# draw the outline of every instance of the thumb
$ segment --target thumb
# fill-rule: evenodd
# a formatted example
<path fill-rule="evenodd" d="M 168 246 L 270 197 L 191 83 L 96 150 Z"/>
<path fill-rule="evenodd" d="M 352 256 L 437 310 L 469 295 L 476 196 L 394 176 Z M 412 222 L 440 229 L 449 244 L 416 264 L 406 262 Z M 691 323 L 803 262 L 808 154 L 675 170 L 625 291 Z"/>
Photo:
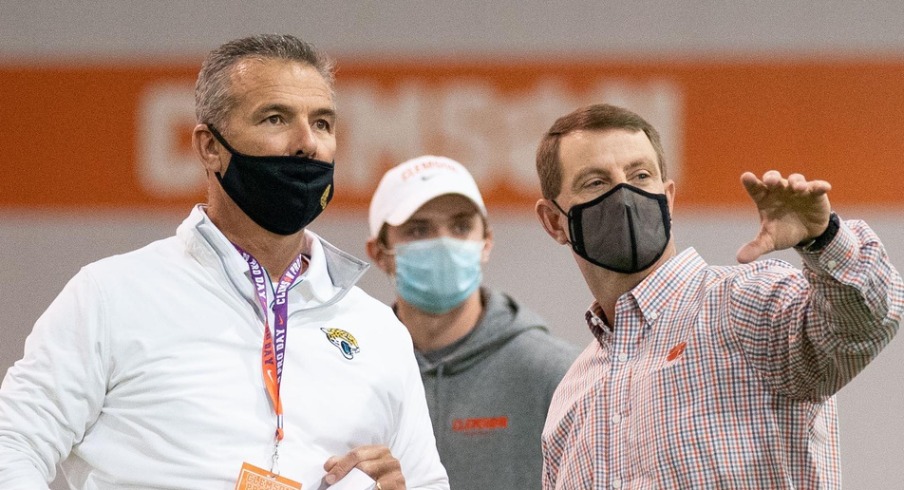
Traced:
<path fill-rule="evenodd" d="M 737 252 L 736 258 L 739 263 L 746 264 L 754 261 L 764 254 L 771 252 L 773 249 L 770 239 L 769 241 L 764 234 L 759 234 L 755 239 L 742 246 Z"/>
<path fill-rule="evenodd" d="M 350 465 L 346 458 L 341 458 L 334 456 L 325 461 L 324 468 L 328 473 L 324 476 L 324 480 L 327 484 L 332 485 L 345 476 L 355 465 Z"/>

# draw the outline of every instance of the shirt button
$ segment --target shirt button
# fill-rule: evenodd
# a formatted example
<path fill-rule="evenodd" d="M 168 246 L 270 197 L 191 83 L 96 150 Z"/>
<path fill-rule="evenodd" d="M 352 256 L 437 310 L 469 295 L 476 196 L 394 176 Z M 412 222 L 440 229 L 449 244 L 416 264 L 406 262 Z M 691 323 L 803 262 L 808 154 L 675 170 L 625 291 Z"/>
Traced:
<path fill-rule="evenodd" d="M 611 422 L 614 424 L 618 424 L 620 422 L 621 418 L 622 417 L 618 414 L 614 414 L 611 418 Z"/>
<path fill-rule="evenodd" d="M 654 321 L 658 318 L 658 314 L 657 312 L 653 312 L 648 315 L 650 321 Z"/>
<path fill-rule="evenodd" d="M 618 355 L 618 360 L 621 362 L 625 362 L 628 360 L 628 356 L 626 353 L 622 353 Z"/>
<path fill-rule="evenodd" d="M 612 487 L 615 489 L 620 489 L 622 486 L 622 481 L 619 479 L 614 479 L 612 483 Z"/>
<path fill-rule="evenodd" d="M 837 261 L 835 260 L 828 260 L 825 265 L 826 265 L 826 268 L 830 270 L 835 269 L 837 266 Z"/>

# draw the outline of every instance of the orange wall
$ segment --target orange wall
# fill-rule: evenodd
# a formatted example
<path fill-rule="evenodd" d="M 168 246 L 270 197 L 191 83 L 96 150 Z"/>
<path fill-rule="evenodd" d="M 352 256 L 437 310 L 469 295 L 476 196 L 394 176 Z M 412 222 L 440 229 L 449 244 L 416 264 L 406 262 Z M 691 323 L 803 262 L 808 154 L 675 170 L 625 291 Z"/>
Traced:
<path fill-rule="evenodd" d="M 679 166 L 679 205 L 730 206 L 748 201 L 737 179 L 743 171 L 796 171 L 832 182 L 834 203 L 898 206 L 904 204 L 899 175 L 904 147 L 904 61 L 662 62 L 529 62 L 358 63 L 340 60 L 338 76 L 339 113 L 355 112 L 354 102 L 342 101 L 343 94 L 362 87 L 378 95 L 378 100 L 404 97 L 413 85 L 422 95 L 418 130 L 424 133 L 405 150 L 399 150 L 388 134 L 384 153 L 339 154 L 338 175 L 336 207 L 357 208 L 365 206 L 383 167 L 421 152 L 445 153 L 470 166 L 475 151 L 485 147 L 487 171 L 477 175 L 490 205 L 530 206 L 539 194 L 536 184 L 522 177 L 532 172 L 531 156 L 541 132 L 558 116 L 581 104 L 600 101 L 606 85 L 637 87 L 640 92 L 659 83 L 669 86 L 670 104 L 656 106 L 658 94 L 651 91 L 635 110 L 646 116 L 645 107 L 667 107 L 669 124 L 663 136 L 674 143 L 669 159 Z M 168 195 L 149 191 L 140 176 L 138 135 L 146 130 L 138 114 L 151 88 L 174 85 L 189 95 L 198 67 L 136 64 L 131 66 L 0 66 L 0 208 L 65 208 L 184 207 L 204 199 L 203 184 Z M 431 114 L 429 101 L 458 89 L 463 84 L 485 88 L 486 102 L 470 107 L 474 133 L 484 141 L 471 152 L 456 156 L 458 141 L 445 133 L 443 115 Z M 188 134 L 192 122 L 183 118 L 170 124 L 172 148 L 189 155 Z M 349 119 L 340 119 L 340 151 L 372 129 Z M 508 109 L 531 104 L 550 106 L 527 123 L 506 121 Z M 504 125 L 511 134 L 523 123 L 530 128 L 500 144 Z M 500 148 L 515 151 L 521 146 L 520 158 L 509 158 Z M 530 106 L 521 115 L 530 119 Z"/>

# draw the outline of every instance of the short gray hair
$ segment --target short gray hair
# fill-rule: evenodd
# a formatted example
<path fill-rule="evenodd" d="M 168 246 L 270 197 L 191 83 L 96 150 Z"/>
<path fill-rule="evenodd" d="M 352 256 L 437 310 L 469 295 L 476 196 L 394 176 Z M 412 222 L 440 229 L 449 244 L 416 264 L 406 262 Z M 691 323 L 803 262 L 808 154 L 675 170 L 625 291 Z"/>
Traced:
<path fill-rule="evenodd" d="M 217 127 L 221 126 L 235 103 L 235 97 L 230 92 L 230 76 L 234 65 L 245 59 L 267 60 L 272 59 L 300 62 L 316 69 L 324 79 L 332 91 L 334 80 L 334 61 L 310 44 L 290 35 L 263 34 L 230 41 L 211 51 L 202 64 L 195 87 L 195 110 L 198 123 L 212 124 Z"/>

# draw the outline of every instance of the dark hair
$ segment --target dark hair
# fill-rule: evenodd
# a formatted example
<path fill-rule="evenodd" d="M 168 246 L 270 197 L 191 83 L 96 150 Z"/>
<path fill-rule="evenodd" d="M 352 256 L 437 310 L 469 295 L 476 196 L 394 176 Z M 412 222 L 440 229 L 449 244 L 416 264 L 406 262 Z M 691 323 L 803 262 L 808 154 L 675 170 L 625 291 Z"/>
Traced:
<path fill-rule="evenodd" d="M 562 179 L 562 171 L 559 150 L 561 138 L 575 131 L 590 130 L 622 129 L 645 132 L 655 150 L 662 180 L 666 180 L 666 166 L 659 134 L 647 121 L 635 113 L 623 108 L 607 104 L 597 104 L 580 108 L 556 120 L 539 144 L 536 157 L 536 166 L 544 199 L 553 199 L 561 193 Z"/>
<path fill-rule="evenodd" d="M 262 34 L 227 42 L 209 53 L 203 63 L 196 82 L 195 95 L 196 118 L 198 123 L 209 123 L 221 129 L 226 116 L 235 102 L 234 96 L 230 92 L 230 77 L 233 67 L 240 61 L 248 58 L 262 60 L 275 59 L 300 62 L 309 65 L 317 70 L 332 89 L 334 79 L 334 63 L 328 56 L 320 52 L 312 45 L 290 35 Z"/>

